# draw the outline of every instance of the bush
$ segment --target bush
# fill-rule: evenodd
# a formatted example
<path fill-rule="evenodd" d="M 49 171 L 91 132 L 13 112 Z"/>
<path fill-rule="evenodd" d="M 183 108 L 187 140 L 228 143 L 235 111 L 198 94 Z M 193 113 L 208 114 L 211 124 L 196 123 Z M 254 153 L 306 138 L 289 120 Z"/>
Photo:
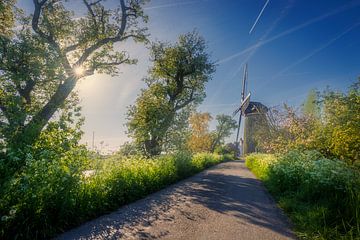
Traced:
<path fill-rule="evenodd" d="M 247 166 L 263 181 L 268 189 L 277 199 L 280 205 L 288 213 L 295 224 L 299 232 L 299 236 L 304 236 L 306 239 L 311 238 L 332 239 L 346 238 L 351 239 L 360 237 L 360 176 L 359 172 L 348 167 L 343 161 L 327 159 L 323 155 L 316 151 L 293 151 L 278 157 L 267 154 L 254 154 L 247 157 L 246 162 Z"/>
<path fill-rule="evenodd" d="M 224 160 L 221 156 L 213 154 L 198 154 L 194 156 L 184 153 L 163 156 L 153 159 L 146 159 L 138 156 L 130 158 L 122 158 L 118 156 L 100 160 L 96 163 L 91 165 L 87 164 L 86 154 L 81 151 L 72 150 L 59 159 L 34 159 L 29 155 L 23 172 L 13 177 L 2 185 L 0 200 L 0 239 L 42 239 L 51 237 L 56 234 L 97 216 L 115 209 L 125 204 L 143 197 L 168 185 Z M 92 166 L 90 174 L 84 174 L 87 166 Z"/>
<path fill-rule="evenodd" d="M 228 155 L 232 157 L 230 158 L 235 158 L 240 155 L 239 148 L 236 143 L 227 143 L 226 145 L 222 145 L 217 147 L 214 152 L 221 155 Z"/>
<path fill-rule="evenodd" d="M 307 111 L 298 111 L 286 105 L 281 109 L 271 109 L 268 113 L 268 118 L 264 125 L 260 123 L 253 137 L 256 139 L 258 150 L 270 153 L 285 153 L 291 150 L 297 149 L 308 150 L 317 150 L 329 158 L 337 158 L 351 165 L 360 167 L 360 87 L 360 77 L 358 81 L 352 85 L 347 93 L 337 92 L 328 90 L 319 96 L 309 95 L 307 102 L 309 108 L 309 102 L 311 103 L 313 110 Z"/>

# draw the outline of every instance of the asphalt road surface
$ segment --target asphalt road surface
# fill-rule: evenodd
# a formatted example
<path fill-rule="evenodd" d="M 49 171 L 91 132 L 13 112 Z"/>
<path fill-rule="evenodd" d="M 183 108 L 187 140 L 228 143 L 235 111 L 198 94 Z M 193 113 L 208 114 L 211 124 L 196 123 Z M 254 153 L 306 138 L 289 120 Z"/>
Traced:
<path fill-rule="evenodd" d="M 58 239 L 170 239 L 174 240 L 179 239 L 187 240 L 196 239 L 217 240 L 224 239 L 255 240 L 295 239 L 294 235 L 290 229 L 289 221 L 277 206 L 262 185 L 246 167 L 243 161 L 232 161 L 223 163 L 192 177 L 170 186 L 141 200 L 123 207 L 112 213 L 89 222 L 58 237 Z"/>

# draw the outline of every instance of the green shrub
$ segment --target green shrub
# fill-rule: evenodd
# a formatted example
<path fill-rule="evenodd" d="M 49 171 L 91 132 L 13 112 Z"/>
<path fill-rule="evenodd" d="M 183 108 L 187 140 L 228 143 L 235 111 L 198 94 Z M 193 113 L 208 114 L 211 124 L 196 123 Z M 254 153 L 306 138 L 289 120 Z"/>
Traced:
<path fill-rule="evenodd" d="M 77 197 L 76 189 L 80 188 L 81 170 L 86 160 L 83 156 L 83 152 L 74 151 L 68 153 L 56 162 L 49 159 L 33 159 L 30 154 L 26 160 L 26 165 L 24 169 L 21 173 L 14 176 L 2 185 L 0 201 L 0 213 L 1 217 L 0 228 L 0 238 L 23 239 L 29 236 L 41 239 L 47 236 L 54 234 L 54 226 L 58 226 L 67 227 L 70 221 L 76 217 Z"/>
<path fill-rule="evenodd" d="M 26 161 L 26 166 L 22 172 L 4 183 L 1 189 L 0 204 L 0 239 L 42 239 L 51 237 L 56 234 L 90 219 L 113 210 L 125 204 L 143 197 L 181 179 L 191 175 L 205 168 L 223 161 L 224 157 L 214 154 L 198 154 L 194 156 L 184 153 L 163 156 L 153 159 L 146 159 L 139 156 L 128 158 L 123 158 L 118 155 L 107 159 L 99 159 L 96 163 L 88 164 L 85 153 L 80 150 L 68 151 L 61 159 L 33 159 L 30 155 Z M 84 171 L 88 165 L 92 167 L 92 174 L 86 175 Z"/>
<path fill-rule="evenodd" d="M 359 172 L 349 167 L 343 161 L 328 159 L 324 157 L 317 151 L 292 151 L 284 155 L 277 157 L 267 154 L 254 154 L 247 157 L 246 162 L 247 166 L 263 181 L 268 189 L 277 199 L 281 207 L 288 213 L 296 226 L 299 235 L 307 239 L 311 238 L 336 239 L 340 238 L 351 239 L 360 237 L 360 176 Z"/>
<path fill-rule="evenodd" d="M 345 162 L 350 165 L 360 167 L 360 77 L 359 80 L 352 85 L 346 93 L 328 90 L 322 94 L 318 94 L 314 91 L 310 92 L 309 96 L 306 102 L 307 107 L 311 107 L 301 112 L 297 111 L 296 109 L 285 104 L 283 108 L 271 108 L 268 113 L 269 119 L 263 124 L 258 124 L 257 129 L 254 134 L 254 138 L 258 149 L 263 152 L 274 153 L 284 153 L 296 149 L 317 150 L 329 158 L 336 158 Z"/>
<path fill-rule="evenodd" d="M 215 153 L 222 155 L 227 155 L 234 159 L 240 154 L 239 149 L 235 143 L 227 143 L 226 145 L 222 145 L 217 147 L 214 152 Z"/>

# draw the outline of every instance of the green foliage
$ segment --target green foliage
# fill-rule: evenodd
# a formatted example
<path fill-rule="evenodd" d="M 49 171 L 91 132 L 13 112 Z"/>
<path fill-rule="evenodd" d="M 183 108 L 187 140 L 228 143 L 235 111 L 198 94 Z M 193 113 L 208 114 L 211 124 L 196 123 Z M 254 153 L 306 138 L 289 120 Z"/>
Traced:
<path fill-rule="evenodd" d="M 13 26 L 15 21 L 14 10 L 15 0 L 0 0 L 0 38 L 10 36 L 12 32 L 11 29 Z"/>
<path fill-rule="evenodd" d="M 193 167 L 194 167 L 195 171 L 199 171 L 205 168 L 212 166 L 221 161 L 222 157 L 219 155 L 218 155 L 214 157 L 214 155 L 209 153 L 198 153 L 194 155 L 191 162 Z"/>
<path fill-rule="evenodd" d="M 360 164 L 360 86 L 360 77 L 358 82 L 351 86 L 347 94 L 330 91 L 325 92 L 323 96 L 323 124 L 316 128 L 314 140 L 312 147 L 319 149 L 325 154 L 338 158 L 352 164 Z"/>
<path fill-rule="evenodd" d="M 161 151 L 162 141 L 168 129 L 171 125 L 175 114 L 173 111 L 172 107 L 166 99 L 166 93 L 160 84 L 154 84 L 146 90 L 142 90 L 141 94 L 137 99 L 135 104 L 129 108 L 128 115 L 129 121 L 127 125 L 130 136 L 134 138 L 135 142 L 143 152 L 149 155 L 158 155 Z"/>
<path fill-rule="evenodd" d="M 137 156 L 128 158 L 117 155 L 107 159 L 99 159 L 97 163 L 89 164 L 84 150 L 74 149 L 65 154 L 60 158 L 49 159 L 45 153 L 43 158 L 35 159 L 29 154 L 26 160 L 26 165 L 22 173 L 14 176 L 1 186 L 0 193 L 0 239 L 42 239 L 51 237 L 55 234 L 63 231 L 99 215 L 115 209 L 125 204 L 143 197 L 150 193 L 158 190 L 180 179 L 187 177 L 204 169 L 225 160 L 223 156 L 211 154 L 197 154 L 193 156 L 187 153 L 180 153 L 162 156 L 154 159 L 147 159 Z"/>
<path fill-rule="evenodd" d="M 224 142 L 225 138 L 230 136 L 232 132 L 232 130 L 236 129 L 237 125 L 237 123 L 232 117 L 227 115 L 222 114 L 216 116 L 217 123 L 216 130 L 212 132 L 213 139 L 212 141 L 211 148 L 211 152 L 214 152 L 215 148 L 220 145 L 224 144 Z"/>
<path fill-rule="evenodd" d="M 320 153 L 316 151 L 292 151 L 284 155 L 276 157 L 277 156 L 266 154 L 255 154 L 249 155 L 246 159 L 246 164 L 260 179 L 264 181 L 265 185 L 278 201 L 280 206 L 287 212 L 295 225 L 298 236 L 302 239 L 356 239 L 360 237 L 360 176 L 359 172 L 347 166 L 344 162 L 337 160 L 331 160 L 326 158 Z"/>
<path fill-rule="evenodd" d="M 309 96 L 304 106 L 303 113 L 299 112 L 284 104 L 284 109 L 280 110 L 273 109 L 269 115 L 269 124 L 259 124 L 255 137 L 260 151 L 276 153 L 285 153 L 293 149 L 314 149 L 319 151 L 327 157 L 340 159 L 352 165 L 359 165 L 360 163 L 360 99 L 360 80 L 351 87 L 347 93 L 336 92 L 328 90 L 321 95 L 319 99 L 314 91 L 310 92 Z M 322 111 L 319 116 L 319 109 Z"/>
<path fill-rule="evenodd" d="M 238 157 L 240 153 L 239 150 L 239 149 L 236 143 L 228 143 L 224 145 L 221 145 L 215 148 L 214 153 L 222 155 L 227 155 L 234 159 Z"/>
<path fill-rule="evenodd" d="M 173 44 L 163 43 L 154 43 L 151 48 L 151 56 L 154 65 L 149 71 L 149 77 L 144 81 L 148 84 L 148 89 L 144 89 L 136 101 L 135 105 L 130 107 L 128 114 L 128 130 L 129 134 L 144 151 L 146 154 L 152 156 L 160 154 L 163 148 L 165 138 L 172 139 L 168 134 L 169 129 L 173 127 L 179 115 L 187 115 L 189 112 L 189 107 L 196 105 L 202 102 L 205 96 L 205 84 L 211 77 L 211 75 L 214 71 L 214 64 L 210 61 L 210 57 L 206 52 L 206 47 L 205 40 L 195 32 L 180 35 L 177 42 Z M 179 139 L 177 135 L 175 141 Z"/>
<path fill-rule="evenodd" d="M 276 158 L 275 156 L 270 154 L 265 154 L 257 153 L 255 154 L 251 154 L 247 156 L 246 157 L 246 165 L 258 178 L 262 180 L 266 180 L 268 174 L 267 174 L 269 166 L 269 165 L 275 163 Z"/>
<path fill-rule="evenodd" d="M 132 39 L 138 42 L 146 41 L 146 29 L 141 24 L 148 21 L 142 9 L 145 0 L 119 1 L 119 8 L 113 9 L 107 9 L 102 1 L 81 1 L 87 11 L 84 13 L 85 17 L 75 18 L 75 12 L 67 8 L 64 0 L 49 0 L 45 1 L 33 1 L 34 7 L 33 14 L 16 19 L 19 26 L 14 30 L 14 34 L 3 37 L 3 32 L 8 30 L 14 21 L 13 1 L 0 1 L 1 36 L 0 41 L 0 137 L 2 145 L 1 152 L 4 148 L 25 149 L 36 141 L 44 128 L 56 114 L 63 111 L 72 101 L 72 93 L 79 79 L 91 75 L 96 72 L 114 75 L 118 73 L 117 66 L 121 64 L 134 64 L 136 60 L 130 59 L 126 51 L 120 51 L 114 48 L 114 43 Z"/>
<path fill-rule="evenodd" d="M 318 118 L 320 117 L 320 107 L 318 103 L 318 101 L 320 97 L 318 92 L 314 89 L 310 90 L 306 99 L 303 105 L 302 112 L 306 115 Z"/>
<path fill-rule="evenodd" d="M 130 142 L 125 142 L 125 143 L 121 145 L 119 151 L 115 154 L 121 156 L 128 157 L 136 155 L 139 155 L 141 153 L 137 147 L 138 146 L 134 143 Z"/>
<path fill-rule="evenodd" d="M 210 132 L 209 129 L 209 123 L 212 119 L 212 116 L 208 112 L 203 113 L 193 112 L 189 120 L 190 126 L 191 126 L 189 138 L 187 139 L 187 143 L 189 150 L 195 153 L 198 152 L 214 152 L 216 148 L 220 148 L 224 143 L 225 138 L 231 135 L 231 131 L 236 128 L 237 125 L 235 120 L 233 120 L 231 116 L 225 115 L 223 114 L 215 116 L 217 121 L 216 129 Z"/>
<path fill-rule="evenodd" d="M 86 154 L 81 150 L 68 152 L 61 158 L 52 159 L 44 158 L 35 159 L 30 155 L 28 155 L 24 169 L 21 174 L 11 177 L 7 182 L 2 185 L 0 203 L 0 213 L 1 217 L 0 228 L 0 235 L 2 239 L 23 239 L 30 238 L 43 239 L 54 234 L 56 230 L 55 226 L 67 227 L 72 221 L 77 219 L 78 193 L 73 190 L 80 188 L 81 170 L 83 168 Z"/>
<path fill-rule="evenodd" d="M 166 133 L 163 143 L 163 148 L 162 148 L 165 153 L 173 153 L 179 151 L 188 151 L 188 149 L 187 142 L 190 135 L 189 118 L 192 111 L 193 105 L 192 107 L 191 105 L 184 108 L 176 114 L 173 123 L 170 127 Z"/>

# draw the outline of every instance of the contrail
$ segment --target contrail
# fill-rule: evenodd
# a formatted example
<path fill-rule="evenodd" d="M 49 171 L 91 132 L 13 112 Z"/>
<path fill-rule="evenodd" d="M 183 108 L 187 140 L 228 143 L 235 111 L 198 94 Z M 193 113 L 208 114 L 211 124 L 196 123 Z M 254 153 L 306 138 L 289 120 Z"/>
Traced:
<path fill-rule="evenodd" d="M 178 2 L 174 3 L 166 4 L 155 6 L 149 7 L 145 7 L 144 10 L 150 10 L 162 8 L 173 7 L 184 5 L 195 4 L 193 3 L 197 3 L 200 1 L 189 1 L 185 2 Z"/>
<path fill-rule="evenodd" d="M 346 5 L 340 8 L 320 16 L 312 19 L 285 31 L 270 38 L 259 42 L 237 53 L 225 58 L 218 61 L 217 64 L 221 64 L 225 62 L 227 62 L 244 54 L 251 51 L 252 50 L 269 43 L 278 39 L 285 36 L 302 29 L 310 25 L 320 21 L 344 11 L 348 10 L 353 7 L 359 6 L 360 5 L 360 1 L 356 1 Z"/>
<path fill-rule="evenodd" d="M 287 15 L 289 11 L 292 7 L 295 1 L 291 0 L 287 6 L 282 10 L 280 14 L 261 37 L 260 38 L 257 42 L 258 43 L 264 41 L 269 35 L 277 26 L 282 19 Z M 245 63 L 249 61 L 253 56 L 258 51 L 261 46 L 258 47 L 253 49 L 249 52 L 249 53 L 245 59 L 236 70 L 232 76 L 233 77 L 235 77 L 240 71 Z"/>
<path fill-rule="evenodd" d="M 270 0 L 267 0 L 259 14 L 252 27 L 249 32 L 250 35 L 251 33 L 255 27 L 264 11 Z"/>
<path fill-rule="evenodd" d="M 336 41 L 352 30 L 360 25 L 360 22 L 357 23 L 348 28 L 344 31 L 338 35 L 327 42 L 325 44 L 314 50 L 312 52 L 301 58 L 292 64 L 282 70 L 278 73 L 273 76 L 272 79 L 276 78 L 280 76 L 284 73 L 288 71 L 290 69 L 302 63 L 310 58 L 319 52 L 323 50 L 331 45 Z"/>

